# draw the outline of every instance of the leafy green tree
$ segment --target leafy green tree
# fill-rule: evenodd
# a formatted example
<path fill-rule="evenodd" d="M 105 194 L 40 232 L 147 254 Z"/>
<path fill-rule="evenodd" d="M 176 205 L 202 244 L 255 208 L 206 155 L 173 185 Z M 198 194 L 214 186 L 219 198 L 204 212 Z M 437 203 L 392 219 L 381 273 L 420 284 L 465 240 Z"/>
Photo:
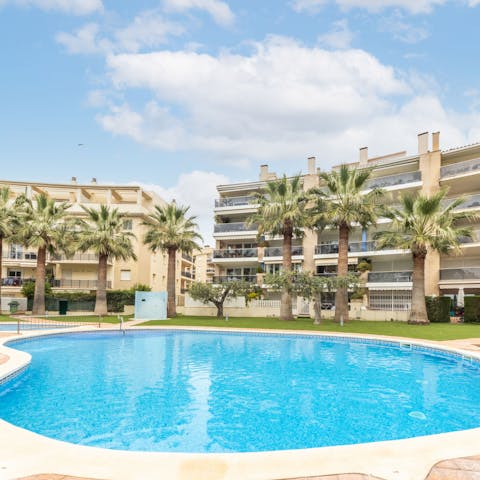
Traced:
<path fill-rule="evenodd" d="M 348 273 L 348 250 L 349 236 L 351 229 L 358 225 L 365 229 L 369 226 L 376 223 L 379 211 L 379 199 L 383 194 L 383 190 L 376 188 L 367 190 L 372 171 L 371 169 L 353 169 L 344 164 L 337 170 L 320 174 L 320 179 L 324 181 L 326 186 L 326 191 L 316 189 L 318 197 L 317 201 L 321 208 L 317 219 L 317 223 L 325 224 L 338 229 L 339 235 L 338 258 L 338 277 L 346 277 Z M 348 294 L 346 286 L 339 286 L 336 291 L 335 308 L 335 321 L 339 322 L 342 317 L 347 322 L 348 318 Z"/>
<path fill-rule="evenodd" d="M 248 218 L 247 223 L 251 225 L 258 224 L 258 237 L 269 235 L 274 236 L 278 235 L 283 237 L 283 245 L 282 249 L 283 259 L 283 271 L 292 272 L 292 241 L 294 236 L 298 238 L 303 237 L 303 228 L 310 227 L 311 219 L 309 212 L 309 195 L 304 191 L 300 175 L 289 179 L 285 175 L 281 178 L 267 182 L 264 191 L 256 195 L 259 206 L 257 211 Z M 285 287 L 282 291 L 281 297 L 280 320 L 293 320 L 291 292 Z"/>
<path fill-rule="evenodd" d="M 236 298 L 240 296 L 248 296 L 248 293 L 252 291 L 253 286 L 247 282 L 239 281 L 233 281 L 216 285 L 211 283 L 194 282 L 190 287 L 188 292 L 192 299 L 199 301 L 205 304 L 212 303 L 217 309 L 217 318 L 224 318 L 224 304 L 227 299 L 232 298 Z"/>
<path fill-rule="evenodd" d="M 144 243 L 150 247 L 151 251 L 155 252 L 159 250 L 167 252 L 168 256 L 167 285 L 167 314 L 170 318 L 176 316 L 176 258 L 177 250 L 187 254 L 200 249 L 200 245 L 196 242 L 203 239 L 197 231 L 198 227 L 195 216 L 188 216 L 189 207 L 185 206 L 177 206 L 175 201 L 163 206 L 155 206 L 154 213 L 150 214 L 148 218 L 143 224 L 148 228 L 144 238 Z"/>
<path fill-rule="evenodd" d="M 90 251 L 98 255 L 98 278 L 95 307 L 95 314 L 102 315 L 106 315 L 108 310 L 107 299 L 107 268 L 109 259 L 127 260 L 136 258 L 132 241 L 135 239 L 135 235 L 131 232 L 123 230 L 123 223 L 125 215 L 119 212 L 117 208 L 111 208 L 105 205 L 100 205 L 100 209 L 82 207 L 87 214 L 87 219 L 79 221 L 80 229 L 77 235 L 78 239 L 78 249 L 81 251 Z"/>
<path fill-rule="evenodd" d="M 445 202 L 446 190 L 442 190 L 432 195 L 421 195 L 403 194 L 400 199 L 400 207 L 388 209 L 384 215 L 391 220 L 390 229 L 379 233 L 375 236 L 379 243 L 379 248 L 392 247 L 411 251 L 413 262 L 413 273 L 412 306 L 409 317 L 409 323 L 417 323 L 424 324 L 429 323 L 426 306 L 425 293 L 425 262 L 428 251 L 436 251 L 443 254 L 460 253 L 460 241 L 462 237 L 472 238 L 472 228 L 458 225 L 462 221 L 479 218 L 476 214 L 465 211 L 455 211 L 463 202 L 464 198 L 458 198 L 450 202 Z"/>
<path fill-rule="evenodd" d="M 21 290 L 22 295 L 29 299 L 34 298 L 35 288 L 35 282 L 33 281 L 27 281 L 23 283 Z M 45 283 L 44 287 L 45 287 L 44 293 L 46 297 L 48 297 L 52 295 L 52 289 L 50 284 L 47 280 Z"/>
<path fill-rule="evenodd" d="M 55 200 L 42 193 L 37 195 L 32 201 L 23 196 L 18 200 L 19 210 L 19 224 L 17 236 L 25 246 L 37 248 L 37 262 L 35 274 L 35 288 L 32 314 L 37 315 L 45 315 L 45 278 L 47 253 L 53 255 L 59 251 L 68 253 L 73 241 L 73 232 L 72 223 L 68 217 L 67 210 L 71 205 L 67 202 L 56 203 Z"/>

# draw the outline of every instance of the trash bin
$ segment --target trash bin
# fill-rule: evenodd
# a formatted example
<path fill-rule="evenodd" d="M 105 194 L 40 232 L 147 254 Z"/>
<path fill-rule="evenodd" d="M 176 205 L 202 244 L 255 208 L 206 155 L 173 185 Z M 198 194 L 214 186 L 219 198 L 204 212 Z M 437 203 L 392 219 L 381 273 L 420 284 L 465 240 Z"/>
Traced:
<path fill-rule="evenodd" d="M 10 312 L 12 314 L 16 313 L 18 310 L 19 302 L 14 300 L 14 301 L 9 302 Z"/>
<path fill-rule="evenodd" d="M 60 300 L 59 303 L 59 315 L 65 315 L 67 314 L 68 306 L 68 301 L 66 300 Z"/>

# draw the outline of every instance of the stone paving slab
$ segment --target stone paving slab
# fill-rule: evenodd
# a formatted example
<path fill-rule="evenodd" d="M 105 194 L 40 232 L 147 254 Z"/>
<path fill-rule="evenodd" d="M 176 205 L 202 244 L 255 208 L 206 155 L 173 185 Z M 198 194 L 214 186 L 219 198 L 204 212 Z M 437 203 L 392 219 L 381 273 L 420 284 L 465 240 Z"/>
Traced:
<path fill-rule="evenodd" d="M 480 455 L 478 456 L 446 460 L 438 463 L 433 467 L 426 479 L 427 480 L 480 480 Z"/>
<path fill-rule="evenodd" d="M 376 477 L 369 475 L 354 473 L 347 473 L 345 474 L 340 474 L 323 476 L 307 477 L 300 477 L 292 479 L 284 479 L 287 480 L 383 480 L 378 477 Z"/>
<path fill-rule="evenodd" d="M 35 475 L 21 478 L 16 480 L 96 480 L 94 479 L 90 479 L 82 477 L 67 476 L 58 474 L 37 474 L 39 475 Z"/>

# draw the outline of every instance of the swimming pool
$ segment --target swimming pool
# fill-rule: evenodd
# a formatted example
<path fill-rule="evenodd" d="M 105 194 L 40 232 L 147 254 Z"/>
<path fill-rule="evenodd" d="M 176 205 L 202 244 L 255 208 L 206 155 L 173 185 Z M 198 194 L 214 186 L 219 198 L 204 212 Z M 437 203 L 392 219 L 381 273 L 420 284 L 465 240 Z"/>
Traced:
<path fill-rule="evenodd" d="M 60 324 L 37 324 L 25 322 L 20 323 L 20 331 L 31 330 L 42 330 L 49 329 L 68 328 L 76 326 L 75 324 L 70 325 Z M 4 323 L 0 322 L 0 331 L 11 332 L 16 332 L 18 328 L 17 323 Z"/>
<path fill-rule="evenodd" d="M 66 334 L 13 342 L 8 345 L 32 353 L 32 364 L 22 375 L 0 388 L 0 415 L 4 420 L 46 436 L 74 443 L 114 449 L 180 452 L 235 452 L 295 449 L 396 439 L 474 428 L 480 426 L 480 408 L 478 402 L 480 371 L 476 362 L 464 361 L 459 357 L 422 348 L 404 348 L 392 343 L 301 335 L 163 331 L 139 331 Z"/>

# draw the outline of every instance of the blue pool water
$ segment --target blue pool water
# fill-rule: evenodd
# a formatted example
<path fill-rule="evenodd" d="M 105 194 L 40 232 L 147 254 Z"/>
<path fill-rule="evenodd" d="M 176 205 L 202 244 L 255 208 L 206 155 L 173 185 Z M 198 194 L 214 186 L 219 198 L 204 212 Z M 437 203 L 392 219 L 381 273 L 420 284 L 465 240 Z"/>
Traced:
<path fill-rule="evenodd" d="M 437 355 L 421 350 L 410 350 L 392 345 L 294 335 L 220 333 L 216 332 L 128 331 L 125 336 L 117 332 L 67 334 L 14 342 L 10 346 L 33 354 L 32 364 L 22 375 L 0 387 L 0 416 L 11 423 L 50 437 L 79 444 L 115 449 L 181 452 L 235 452 L 306 448 L 396 439 L 480 427 L 480 370 L 477 365 L 449 355 Z"/>
<path fill-rule="evenodd" d="M 38 324 L 20 323 L 20 331 L 31 330 L 55 329 L 62 328 L 67 328 L 71 326 L 67 325 L 43 324 Z M 13 332 L 17 332 L 17 323 L 0 323 L 0 332 L 2 331 Z M 72 327 L 76 325 L 71 325 Z"/>

